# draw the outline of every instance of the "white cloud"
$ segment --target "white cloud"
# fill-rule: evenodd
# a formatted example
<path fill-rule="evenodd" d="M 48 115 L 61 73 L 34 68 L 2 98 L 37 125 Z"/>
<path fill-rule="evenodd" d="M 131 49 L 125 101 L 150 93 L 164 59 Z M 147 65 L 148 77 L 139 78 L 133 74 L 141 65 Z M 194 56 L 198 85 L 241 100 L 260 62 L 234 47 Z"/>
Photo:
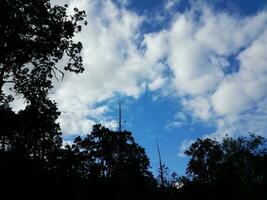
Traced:
<path fill-rule="evenodd" d="M 262 34 L 247 48 L 238 55 L 237 59 L 241 60 L 240 61 L 240 68 L 239 72 L 231 76 L 226 77 L 219 87 L 213 95 L 213 103 L 215 110 L 218 114 L 224 115 L 231 114 L 238 114 L 244 111 L 249 110 L 259 102 L 266 96 L 267 82 L 267 57 L 265 53 L 263 53 L 267 51 L 267 27 L 263 34 Z"/>
<path fill-rule="evenodd" d="M 236 80 L 227 80 L 222 83 L 213 95 L 212 98 L 213 105 L 216 113 L 220 115 L 226 115 L 237 114 L 249 109 L 251 102 L 250 98 L 246 95 L 244 89 L 241 84 L 244 84 Z"/>
<path fill-rule="evenodd" d="M 204 45 L 200 42 L 195 40 L 195 32 L 197 31 L 193 21 L 189 17 L 184 15 L 180 15 L 174 23 L 171 28 L 169 32 L 168 39 L 170 45 L 169 48 L 169 52 L 168 63 L 174 74 L 173 84 L 179 93 L 194 95 L 201 94 L 212 90 L 221 79 L 223 75 L 220 69 L 211 62 L 208 56 L 210 50 L 204 47 Z"/>
<path fill-rule="evenodd" d="M 143 34 L 141 29 L 146 17 L 138 15 L 125 6 L 118 6 L 111 0 L 100 1 L 96 0 L 55 0 L 55 2 L 70 4 L 69 9 L 77 7 L 86 11 L 88 24 L 76 38 L 84 44 L 83 55 L 85 72 L 79 75 L 71 74 L 66 74 L 64 82 L 56 84 L 52 97 L 56 100 L 62 113 L 60 121 L 64 134 L 85 133 L 96 122 L 103 122 L 112 126 L 105 117 L 109 107 L 99 106 L 99 103 L 107 102 L 117 94 L 137 98 L 147 89 L 151 91 L 160 90 L 174 94 L 182 100 L 183 111 L 204 122 L 213 121 L 217 127 L 216 134 L 253 130 L 262 132 L 267 130 L 266 120 L 267 92 L 267 11 L 258 12 L 254 16 L 242 17 L 224 12 L 216 12 L 206 5 L 199 4 L 182 13 L 177 12 L 172 18 L 168 28 L 156 32 Z M 165 6 L 165 13 L 174 6 L 174 1 L 168 0 Z M 231 73 L 225 73 L 231 70 L 233 60 L 237 61 L 238 69 Z M 127 5 L 128 1 L 121 0 L 122 5 Z M 166 70 L 170 71 L 171 75 L 165 74 Z"/>
<path fill-rule="evenodd" d="M 188 94 L 193 96 L 206 94 L 208 92 L 213 92 L 218 86 L 227 76 L 224 74 L 223 69 L 229 67 L 229 61 L 227 60 L 227 56 L 231 56 L 238 52 L 242 48 L 246 48 L 248 44 L 258 36 L 266 26 L 267 18 L 267 13 L 261 14 L 253 17 L 242 19 L 237 18 L 224 13 L 215 14 L 208 7 L 202 7 L 202 13 L 197 21 L 192 13 L 180 14 L 177 17 L 168 33 L 169 33 L 168 39 L 170 44 L 169 49 L 170 53 L 168 59 L 169 64 L 174 73 L 175 77 L 173 83 L 178 92 Z M 253 31 L 248 27 L 254 27 Z"/>
<path fill-rule="evenodd" d="M 184 100 L 183 102 L 183 106 L 187 109 L 191 111 L 193 111 L 193 116 L 200 119 L 204 120 L 208 120 L 210 119 L 212 115 L 211 111 L 211 107 L 208 95 L 207 97 L 197 96 L 197 97 L 189 99 L 190 100 Z"/>
<path fill-rule="evenodd" d="M 227 13 L 215 12 L 204 4 L 185 13 L 178 13 L 170 28 L 166 31 L 166 35 L 168 43 L 167 53 L 167 58 L 168 64 L 174 75 L 172 82 L 173 87 L 179 97 L 183 99 L 182 104 L 185 110 L 192 112 L 192 116 L 205 122 L 212 121 L 217 125 L 217 129 L 216 134 L 228 131 L 238 132 L 239 130 L 244 132 L 257 129 L 251 128 L 256 118 L 259 133 L 267 129 L 265 122 L 266 114 L 255 112 L 266 96 L 267 86 L 267 53 L 267 12 L 263 11 L 251 16 L 243 18 Z M 231 73 L 226 73 L 232 66 L 233 62 L 229 59 L 230 57 L 240 63 L 238 69 Z M 228 127 L 232 127 L 231 131 Z"/>
<path fill-rule="evenodd" d="M 54 92 L 53 97 L 58 103 L 58 107 L 62 112 L 60 120 L 61 126 L 65 134 L 86 132 L 93 123 L 98 121 L 102 123 L 106 122 L 105 111 L 98 115 L 95 115 L 94 110 L 98 108 L 97 104 L 110 99 L 117 94 L 138 98 L 145 90 L 148 86 L 152 90 L 156 90 L 164 85 L 166 81 L 162 74 L 165 66 L 160 60 L 165 52 L 164 47 L 164 32 L 156 34 L 149 34 L 144 36 L 144 40 L 140 42 L 140 27 L 145 17 L 139 16 L 123 7 L 118 7 L 112 1 L 78 0 L 70 2 L 69 10 L 76 6 L 86 11 L 88 24 L 79 35 L 75 39 L 82 41 L 84 47 L 83 52 L 83 56 L 85 71 L 83 74 L 77 76 L 76 74 L 66 76 L 64 82 L 57 85 Z M 154 48 L 154 44 L 161 46 L 161 49 Z"/>

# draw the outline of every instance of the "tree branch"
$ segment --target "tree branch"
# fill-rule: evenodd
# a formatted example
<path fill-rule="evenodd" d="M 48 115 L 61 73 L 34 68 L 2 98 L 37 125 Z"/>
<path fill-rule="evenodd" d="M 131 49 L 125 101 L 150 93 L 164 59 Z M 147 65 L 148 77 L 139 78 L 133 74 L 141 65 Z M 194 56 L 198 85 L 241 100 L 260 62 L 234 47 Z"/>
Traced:
<path fill-rule="evenodd" d="M 54 67 L 57 71 L 61 73 L 62 77 L 61 76 L 61 81 L 63 81 L 64 77 L 64 72 L 56 67 L 55 65 Z M 56 79 L 58 80 L 56 76 L 55 74 Z"/>

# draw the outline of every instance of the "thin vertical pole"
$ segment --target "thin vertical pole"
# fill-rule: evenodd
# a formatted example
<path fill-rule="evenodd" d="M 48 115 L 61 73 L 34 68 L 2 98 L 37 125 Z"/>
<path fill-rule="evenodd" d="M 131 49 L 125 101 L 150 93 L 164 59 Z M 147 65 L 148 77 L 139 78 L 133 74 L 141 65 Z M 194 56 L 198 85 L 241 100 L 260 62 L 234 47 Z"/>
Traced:
<path fill-rule="evenodd" d="M 161 156 L 159 147 L 158 140 L 156 140 L 157 149 L 159 161 L 160 167 L 160 174 L 161 186 L 163 186 L 164 182 L 163 168 Z"/>
<path fill-rule="evenodd" d="M 119 101 L 119 133 L 120 133 L 122 129 L 122 125 L 121 118 L 122 117 L 121 114 L 121 101 Z"/>

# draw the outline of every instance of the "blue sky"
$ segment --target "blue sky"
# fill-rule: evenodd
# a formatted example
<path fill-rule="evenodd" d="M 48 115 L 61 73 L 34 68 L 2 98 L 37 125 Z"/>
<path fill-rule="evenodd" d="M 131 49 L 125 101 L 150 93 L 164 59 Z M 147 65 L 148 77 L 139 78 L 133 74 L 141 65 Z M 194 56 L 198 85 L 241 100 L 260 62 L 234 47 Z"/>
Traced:
<path fill-rule="evenodd" d="M 198 137 L 209 137 L 221 139 L 225 134 L 233 136 L 245 135 L 250 131 L 267 137 L 267 55 L 267 0 L 238 0 L 234 1 L 216 0 L 191 1 L 181 0 L 53 0 L 57 4 L 68 3 L 70 14 L 72 8 L 77 7 L 86 11 L 88 24 L 76 38 L 84 44 L 83 56 L 85 71 L 82 75 L 66 75 L 64 82 L 55 82 L 55 88 L 51 97 L 55 99 L 62 114 L 59 120 L 65 140 L 72 140 L 75 136 L 89 133 L 93 124 L 101 123 L 112 129 L 116 129 L 117 123 L 118 101 L 121 100 L 123 107 L 124 128 L 132 132 L 138 143 L 145 148 L 151 160 L 152 171 L 155 173 L 158 166 L 158 160 L 156 150 L 156 138 L 159 142 L 163 161 L 172 171 L 176 171 L 180 175 L 184 174 L 188 158 L 182 156 L 183 151 Z"/>
<path fill-rule="evenodd" d="M 179 148 L 184 140 L 193 140 L 204 135 L 215 131 L 216 127 L 211 124 L 197 122 L 193 122 L 188 115 L 189 121 L 185 126 L 179 127 L 168 127 L 168 124 L 175 120 L 175 115 L 181 108 L 176 99 L 172 97 L 154 99 L 155 95 L 153 92 L 147 91 L 138 100 L 130 100 L 130 104 L 127 99 L 123 109 L 124 119 L 128 121 L 124 124 L 126 129 L 132 131 L 136 139 L 141 145 L 145 147 L 151 161 L 152 170 L 156 175 L 159 164 L 156 149 L 156 138 L 159 142 L 163 162 L 170 168 L 170 172 L 175 171 L 182 175 L 184 174 L 188 160 L 189 158 L 178 156 Z M 216 10 L 230 12 L 244 16 L 253 15 L 263 9 L 267 5 L 267 1 L 263 0 L 256 1 L 246 0 L 236 0 L 238 1 L 205 1 L 209 3 L 213 2 L 212 5 Z M 134 0 L 128 5 L 130 10 L 134 10 L 139 13 L 144 13 L 147 15 L 154 15 L 155 12 L 162 12 L 162 9 L 166 3 L 166 1 L 160 0 L 148 0 Z M 174 5 L 174 10 L 180 12 L 190 8 L 190 4 L 188 0 L 181 0 L 179 4 Z M 234 60 L 230 59 L 231 65 L 229 71 L 235 71 L 239 64 Z M 153 31 L 158 28 L 148 24 L 146 24 L 147 32 Z M 170 22 L 166 21 L 165 24 L 159 24 L 160 28 L 168 26 Z M 170 15 L 166 20 L 172 20 Z"/>

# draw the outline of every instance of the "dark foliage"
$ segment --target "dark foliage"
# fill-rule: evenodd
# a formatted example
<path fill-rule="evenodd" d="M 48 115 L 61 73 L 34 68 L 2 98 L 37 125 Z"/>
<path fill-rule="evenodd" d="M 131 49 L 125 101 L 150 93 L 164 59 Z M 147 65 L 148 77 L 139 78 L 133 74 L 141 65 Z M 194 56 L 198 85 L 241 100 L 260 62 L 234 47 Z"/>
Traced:
<path fill-rule="evenodd" d="M 215 140 L 207 139 L 203 140 L 199 139 L 184 153 L 190 157 L 190 160 L 188 164 L 187 171 L 188 177 L 182 181 L 184 186 L 181 193 L 188 198 L 194 199 L 192 198 L 219 199 L 267 199 L 267 184 L 266 180 L 267 174 L 267 159 L 266 139 L 260 136 L 250 135 L 250 137 L 240 137 L 236 139 L 225 137 L 221 143 Z"/>
<path fill-rule="evenodd" d="M 17 94 L 23 95 L 26 100 L 31 103 L 39 102 L 46 97 L 48 92 L 52 87 L 52 77 L 57 78 L 57 74 L 64 76 L 63 71 L 56 65 L 64 56 L 68 60 L 67 64 L 63 66 L 63 70 L 72 71 L 78 73 L 83 71 L 82 60 L 80 53 L 83 45 L 79 42 L 75 43 L 72 39 L 75 33 L 81 32 L 81 27 L 80 22 L 84 19 L 85 15 L 84 11 L 80 11 L 74 8 L 74 15 L 70 16 L 66 15 L 66 7 L 58 6 L 51 6 L 50 0 L 40 0 L 36 1 L 30 0 L 2 0 L 0 6 L 1 11 L 0 14 L 0 68 L 0 104 L 12 99 L 3 94 L 3 85 L 9 84 L 10 89 Z"/>

